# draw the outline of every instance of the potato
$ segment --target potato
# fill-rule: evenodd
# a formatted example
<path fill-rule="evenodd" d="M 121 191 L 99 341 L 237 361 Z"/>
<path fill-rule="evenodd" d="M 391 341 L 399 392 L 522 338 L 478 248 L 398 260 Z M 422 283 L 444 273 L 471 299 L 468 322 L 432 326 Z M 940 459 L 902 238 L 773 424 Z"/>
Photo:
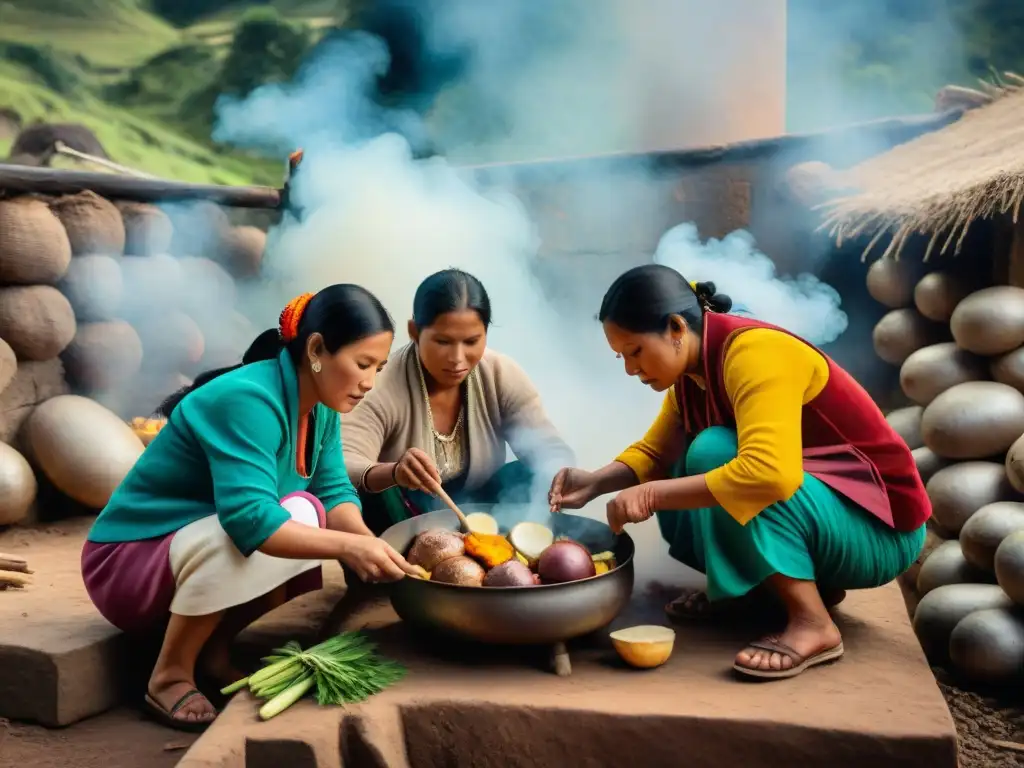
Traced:
<path fill-rule="evenodd" d="M 919 405 L 927 405 L 943 392 L 958 384 L 985 379 L 987 372 L 985 359 L 960 349 L 952 341 L 924 347 L 912 353 L 900 368 L 900 385 L 905 395 Z"/>
<path fill-rule="evenodd" d="M 1011 286 L 995 286 L 974 292 L 960 302 L 951 316 L 950 327 L 954 339 L 961 348 L 982 355 L 1001 355 L 1020 347 L 1024 342 L 1024 289 Z"/>
<path fill-rule="evenodd" d="M 884 316 L 876 325 L 873 332 L 873 343 L 875 351 L 882 360 L 894 365 L 900 365 L 914 352 L 923 347 L 946 340 L 949 336 L 948 329 L 923 317 L 915 309 L 908 308 L 893 310 Z"/>
<path fill-rule="evenodd" d="M 1024 394 L 1006 385 L 988 381 L 974 381 L 956 385 L 940 394 L 928 405 L 923 414 L 921 424 L 922 442 L 938 455 L 952 459 L 981 459 L 1003 454 L 1024 432 Z"/>

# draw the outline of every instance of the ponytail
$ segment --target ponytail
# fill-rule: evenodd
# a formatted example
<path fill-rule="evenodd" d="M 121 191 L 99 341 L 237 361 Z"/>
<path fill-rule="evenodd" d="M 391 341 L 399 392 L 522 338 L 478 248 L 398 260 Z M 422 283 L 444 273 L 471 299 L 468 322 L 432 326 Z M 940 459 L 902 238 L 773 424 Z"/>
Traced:
<path fill-rule="evenodd" d="M 728 295 L 717 293 L 714 282 L 689 282 L 677 271 L 665 265 L 648 264 L 630 269 L 614 281 L 604 296 L 598 316 L 599 322 L 609 321 L 626 330 L 635 333 L 662 333 L 668 328 L 673 315 L 681 316 L 692 330 L 700 332 L 703 325 L 703 317 L 706 312 L 728 313 L 734 304 Z"/>

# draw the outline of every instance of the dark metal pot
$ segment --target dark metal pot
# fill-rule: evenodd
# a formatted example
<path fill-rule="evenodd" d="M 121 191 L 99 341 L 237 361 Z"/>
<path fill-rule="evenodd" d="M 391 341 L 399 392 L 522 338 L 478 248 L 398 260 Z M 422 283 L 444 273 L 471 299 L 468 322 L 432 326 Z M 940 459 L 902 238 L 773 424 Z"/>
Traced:
<path fill-rule="evenodd" d="M 406 622 L 434 631 L 484 643 L 505 644 L 553 644 L 584 635 L 608 625 L 629 602 L 634 582 L 634 543 L 628 534 L 615 535 L 606 524 L 577 515 L 561 513 L 538 519 L 538 515 L 524 516 L 522 507 L 507 505 L 467 505 L 461 507 L 465 513 L 486 512 L 497 518 L 503 534 L 519 520 L 529 519 L 546 524 L 558 536 L 566 536 L 582 544 L 595 553 L 610 550 L 615 553 L 617 567 L 610 572 L 576 582 L 525 587 L 468 587 L 406 578 L 392 585 L 391 600 L 395 611 Z M 418 534 L 429 529 L 460 530 L 455 514 L 446 509 L 417 516 L 392 526 L 381 537 L 404 554 Z"/>

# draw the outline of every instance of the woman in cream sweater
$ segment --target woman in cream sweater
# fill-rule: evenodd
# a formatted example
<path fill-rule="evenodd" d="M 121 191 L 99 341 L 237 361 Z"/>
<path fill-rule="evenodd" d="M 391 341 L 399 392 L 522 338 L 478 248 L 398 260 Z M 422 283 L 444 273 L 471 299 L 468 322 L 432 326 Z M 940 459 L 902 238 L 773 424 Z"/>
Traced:
<path fill-rule="evenodd" d="M 373 389 L 356 409 L 343 417 L 345 462 L 350 478 L 361 495 L 365 523 L 378 535 L 397 522 L 441 506 L 433 497 L 439 485 L 458 503 L 525 503 L 534 496 L 543 497 L 551 477 L 574 456 L 547 416 L 538 393 L 526 374 L 511 358 L 487 348 L 487 332 L 491 317 L 490 301 L 481 281 L 461 270 L 451 269 L 432 274 L 418 286 L 408 330 L 412 342 L 392 355 Z M 519 460 L 506 464 L 506 444 Z"/>

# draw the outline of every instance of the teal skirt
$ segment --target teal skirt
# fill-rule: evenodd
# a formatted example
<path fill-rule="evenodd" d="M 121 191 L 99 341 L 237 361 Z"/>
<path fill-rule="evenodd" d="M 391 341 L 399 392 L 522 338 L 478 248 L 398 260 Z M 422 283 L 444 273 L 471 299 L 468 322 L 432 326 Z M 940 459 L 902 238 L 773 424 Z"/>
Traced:
<path fill-rule="evenodd" d="M 775 573 L 798 580 L 814 581 L 823 589 L 862 589 L 880 586 L 894 580 L 915 562 L 923 548 L 926 532 L 924 525 L 912 532 L 898 532 L 806 472 L 802 485 L 790 499 L 769 506 L 743 526 L 719 506 L 685 511 L 663 511 L 656 514 L 661 533 L 669 545 L 670 557 L 707 575 L 707 595 L 711 601 L 741 597 Z M 675 476 L 704 474 L 736 458 L 738 447 L 736 431 L 723 427 L 712 427 L 696 435 L 685 456 L 685 468 Z"/>
<path fill-rule="evenodd" d="M 390 527 L 417 514 L 443 508 L 443 503 L 426 493 L 393 487 L 381 493 L 360 492 L 364 523 L 378 536 Z M 445 491 L 459 505 L 477 504 L 526 503 L 530 501 L 533 474 L 526 465 L 519 461 L 514 461 L 505 464 L 482 486 L 474 491 L 466 491 L 459 480 L 443 485 Z"/>

